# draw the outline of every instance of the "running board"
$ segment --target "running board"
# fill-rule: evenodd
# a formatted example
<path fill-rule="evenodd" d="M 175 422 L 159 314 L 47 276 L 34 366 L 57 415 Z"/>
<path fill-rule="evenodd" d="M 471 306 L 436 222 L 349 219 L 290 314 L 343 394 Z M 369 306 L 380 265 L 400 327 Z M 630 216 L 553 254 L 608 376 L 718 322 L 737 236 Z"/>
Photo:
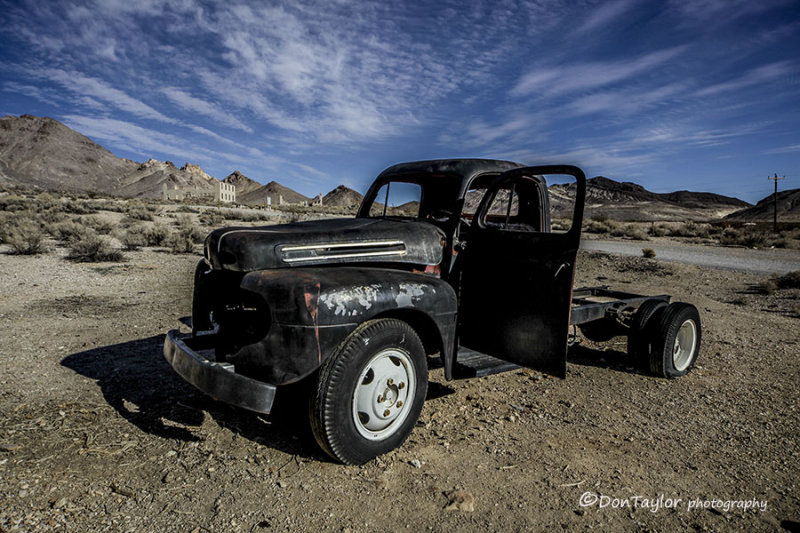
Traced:
<path fill-rule="evenodd" d="M 520 366 L 467 348 L 461 347 L 458 351 L 453 370 L 453 377 L 456 379 L 464 379 L 485 376 L 510 371 L 520 368 Z"/>

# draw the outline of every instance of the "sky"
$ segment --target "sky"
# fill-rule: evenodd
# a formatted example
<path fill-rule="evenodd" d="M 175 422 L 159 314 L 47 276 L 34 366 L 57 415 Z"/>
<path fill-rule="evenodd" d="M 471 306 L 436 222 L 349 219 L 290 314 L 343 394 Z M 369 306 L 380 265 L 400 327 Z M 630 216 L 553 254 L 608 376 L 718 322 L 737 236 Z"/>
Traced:
<path fill-rule="evenodd" d="M 343 184 L 362 192 L 383 168 L 401 161 L 458 157 L 499 158 L 530 164 L 575 164 L 588 174 L 638 183 L 655 192 L 682 190 L 710 191 L 754 202 L 772 193 L 771 175 L 786 176 L 779 189 L 800 188 L 800 0 L 617 0 L 607 1 L 493 0 L 418 2 L 319 0 L 224 2 L 184 0 L 0 1 L 0 114 L 51 116 L 121 156 L 141 162 L 150 158 L 195 163 L 220 180 L 236 169 L 263 184 L 273 179 L 311 197 Z"/>

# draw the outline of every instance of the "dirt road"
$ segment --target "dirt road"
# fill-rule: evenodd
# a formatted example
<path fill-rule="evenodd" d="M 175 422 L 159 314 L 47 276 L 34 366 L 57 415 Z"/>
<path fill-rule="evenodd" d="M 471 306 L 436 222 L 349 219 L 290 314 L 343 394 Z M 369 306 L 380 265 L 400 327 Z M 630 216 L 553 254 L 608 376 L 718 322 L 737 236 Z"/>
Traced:
<path fill-rule="evenodd" d="M 225 406 L 193 390 L 176 375 L 161 356 L 163 333 L 190 311 L 192 270 L 198 257 L 152 249 L 129 253 L 126 264 L 74 264 L 60 250 L 36 257 L 0 256 L 0 531 L 412 531 L 647 530 L 776 531 L 797 526 L 800 516 L 798 437 L 798 319 L 777 310 L 791 294 L 759 295 L 751 290 L 764 276 L 597 254 L 581 253 L 577 284 L 602 284 L 652 294 L 670 293 L 699 307 L 705 330 L 699 366 L 687 377 L 667 381 L 638 373 L 627 358 L 623 337 L 602 346 L 587 343 L 571 350 L 565 381 L 524 370 L 467 381 L 445 382 L 440 369 L 432 371 L 430 393 L 417 428 L 403 447 L 361 467 L 332 464 L 308 437 L 302 405 L 283 405 L 283 415 L 264 417 Z M 463 491 L 461 510 L 445 510 L 455 491 Z"/>
<path fill-rule="evenodd" d="M 764 274 L 781 274 L 800 269 L 800 251 L 788 249 L 776 249 L 758 250 L 681 244 L 660 239 L 649 241 L 626 241 L 588 240 L 584 239 L 581 243 L 581 249 L 592 251 L 601 251 L 630 256 L 642 256 L 642 248 L 652 248 L 656 253 L 656 257 L 663 260 L 714 268 Z"/>

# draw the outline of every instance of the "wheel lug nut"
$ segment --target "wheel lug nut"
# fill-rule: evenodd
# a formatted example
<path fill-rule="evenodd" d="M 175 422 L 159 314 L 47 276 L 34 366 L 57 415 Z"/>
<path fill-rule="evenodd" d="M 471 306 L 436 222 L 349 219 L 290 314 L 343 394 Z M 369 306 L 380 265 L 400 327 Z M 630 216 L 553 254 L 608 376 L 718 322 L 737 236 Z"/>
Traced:
<path fill-rule="evenodd" d="M 388 385 L 392 385 L 394 383 L 393 380 L 394 379 L 388 379 Z"/>
<path fill-rule="evenodd" d="M 398 401 L 396 404 L 397 408 L 402 407 L 403 403 L 402 401 Z"/>
<path fill-rule="evenodd" d="M 383 396 L 379 396 L 377 399 L 378 404 L 379 403 L 382 403 L 384 401 L 384 397 Z"/>
<path fill-rule="evenodd" d="M 398 389 L 402 389 L 405 388 L 405 384 L 406 383 L 402 382 L 398 384 Z"/>
<path fill-rule="evenodd" d="M 384 412 L 384 416 L 387 416 L 387 418 L 390 414 L 390 410 L 388 409 L 387 408 Z"/>

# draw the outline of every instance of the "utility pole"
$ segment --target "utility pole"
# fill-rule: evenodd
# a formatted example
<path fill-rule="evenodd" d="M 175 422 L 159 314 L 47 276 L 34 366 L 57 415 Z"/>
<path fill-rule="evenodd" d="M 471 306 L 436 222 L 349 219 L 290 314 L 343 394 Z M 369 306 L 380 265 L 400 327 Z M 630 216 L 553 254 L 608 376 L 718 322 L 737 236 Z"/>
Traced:
<path fill-rule="evenodd" d="M 778 177 L 776 172 L 773 178 L 768 176 L 768 179 L 774 181 L 774 232 L 776 233 L 778 232 L 777 219 L 777 182 L 780 180 L 786 180 L 786 176 Z"/>

